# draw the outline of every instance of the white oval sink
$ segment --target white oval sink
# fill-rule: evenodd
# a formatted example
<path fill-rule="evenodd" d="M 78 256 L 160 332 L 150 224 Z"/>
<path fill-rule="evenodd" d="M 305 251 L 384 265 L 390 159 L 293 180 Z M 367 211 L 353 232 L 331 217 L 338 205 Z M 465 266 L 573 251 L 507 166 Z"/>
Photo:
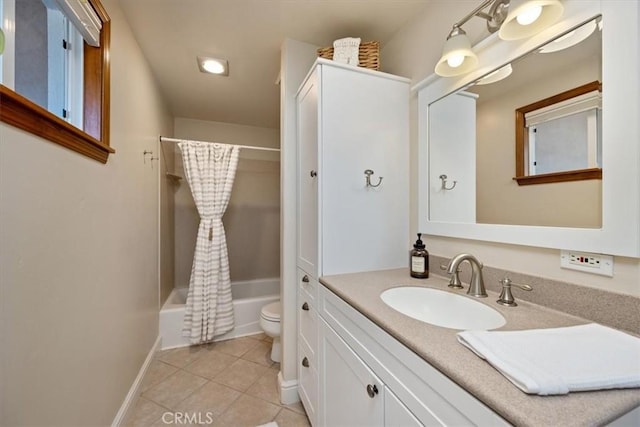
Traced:
<path fill-rule="evenodd" d="M 407 286 L 389 289 L 381 293 L 380 297 L 384 303 L 399 312 L 413 318 L 433 325 L 460 330 L 485 330 L 499 328 L 505 324 L 506 320 L 499 312 L 484 304 L 464 296 L 429 288 Z"/>

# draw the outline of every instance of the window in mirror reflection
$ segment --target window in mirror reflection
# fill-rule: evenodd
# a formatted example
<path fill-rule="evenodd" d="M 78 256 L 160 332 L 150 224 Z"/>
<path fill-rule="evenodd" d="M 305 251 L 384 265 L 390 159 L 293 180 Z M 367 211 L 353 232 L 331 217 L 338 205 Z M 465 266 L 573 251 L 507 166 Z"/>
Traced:
<path fill-rule="evenodd" d="M 599 90 L 526 113 L 524 117 L 528 147 L 527 175 L 534 175 L 601 167 L 601 131 L 601 98 Z"/>
<path fill-rule="evenodd" d="M 517 109 L 515 122 L 516 132 L 516 181 L 522 185 L 601 178 L 601 110 L 601 85 L 599 81 L 594 81 L 562 92 Z M 532 177 L 544 178 L 532 182 Z"/>

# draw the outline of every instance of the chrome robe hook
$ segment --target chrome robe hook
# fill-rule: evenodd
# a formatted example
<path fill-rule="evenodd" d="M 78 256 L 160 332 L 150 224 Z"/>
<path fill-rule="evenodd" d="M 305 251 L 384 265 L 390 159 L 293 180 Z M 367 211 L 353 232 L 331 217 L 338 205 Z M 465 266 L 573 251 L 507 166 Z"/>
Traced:
<path fill-rule="evenodd" d="M 368 169 L 364 171 L 364 173 L 366 176 L 366 187 L 370 187 L 374 188 L 380 186 L 381 183 L 383 179 L 383 177 L 379 177 L 379 180 L 377 184 L 375 185 L 371 184 L 371 175 L 373 175 L 375 171 Z"/>
<path fill-rule="evenodd" d="M 458 182 L 454 180 L 452 185 L 449 187 L 447 187 L 447 175 L 443 174 L 438 177 L 442 180 L 442 187 L 441 185 L 442 190 L 448 191 L 454 189 L 457 183 Z"/>

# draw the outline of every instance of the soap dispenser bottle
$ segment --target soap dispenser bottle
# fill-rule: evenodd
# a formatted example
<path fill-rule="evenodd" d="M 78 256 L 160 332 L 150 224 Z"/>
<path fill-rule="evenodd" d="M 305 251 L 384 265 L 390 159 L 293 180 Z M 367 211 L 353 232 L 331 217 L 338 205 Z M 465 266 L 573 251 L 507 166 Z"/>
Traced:
<path fill-rule="evenodd" d="M 425 247 L 425 246 L 421 239 L 421 233 L 417 233 L 418 238 L 413 247 L 414 248 L 410 253 L 410 273 L 412 277 L 417 278 L 429 278 L 429 254 Z"/>

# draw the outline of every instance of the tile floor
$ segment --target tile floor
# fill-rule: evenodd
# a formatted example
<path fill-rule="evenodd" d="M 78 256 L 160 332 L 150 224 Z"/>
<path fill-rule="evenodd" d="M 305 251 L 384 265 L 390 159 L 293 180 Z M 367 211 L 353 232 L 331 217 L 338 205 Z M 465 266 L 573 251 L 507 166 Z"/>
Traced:
<path fill-rule="evenodd" d="M 273 421 L 277 422 L 279 427 L 306 427 L 311 426 L 301 404 L 280 405 L 277 384 L 279 365 L 270 360 L 270 338 L 260 334 L 199 346 L 180 348 L 158 352 L 143 379 L 141 395 L 127 424 L 133 427 L 174 425 L 178 426 L 207 425 L 215 427 L 253 427 Z"/>

